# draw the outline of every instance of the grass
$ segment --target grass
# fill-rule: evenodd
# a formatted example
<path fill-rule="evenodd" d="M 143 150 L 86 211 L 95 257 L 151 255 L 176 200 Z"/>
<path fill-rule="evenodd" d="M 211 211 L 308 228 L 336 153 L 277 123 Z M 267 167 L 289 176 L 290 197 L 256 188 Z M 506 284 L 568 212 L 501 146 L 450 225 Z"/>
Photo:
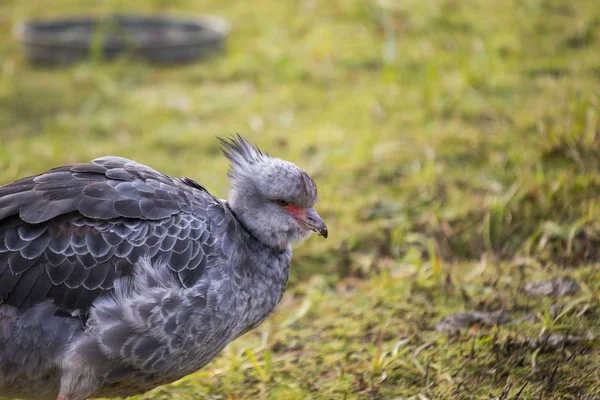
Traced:
<path fill-rule="evenodd" d="M 54 1 L 51 9 L 43 1 L 4 0 L 0 6 L 0 178 L 3 183 L 60 164 L 112 154 L 130 157 L 173 175 L 190 175 L 224 198 L 227 190 L 226 165 L 214 136 L 240 132 L 270 153 L 296 162 L 313 175 L 320 189 L 319 211 L 331 228 L 328 241 L 313 238 L 296 250 L 291 286 L 277 312 L 264 325 L 230 345 L 219 358 L 197 374 L 137 399 L 250 399 L 457 398 L 462 399 L 599 398 L 600 258 L 600 11 L 595 0 L 477 0 L 395 1 L 349 0 L 281 2 L 190 1 Z M 90 61 L 66 68 L 38 68 L 26 64 L 10 31 L 23 18 L 63 13 L 103 13 L 136 10 L 181 14 L 212 13 L 225 17 L 234 25 L 226 55 L 188 66 L 156 67 L 125 59 L 109 63 Z M 525 322 L 472 328 L 450 333 L 435 331 L 437 322 L 456 311 L 500 311 L 517 316 L 534 315 Z M 532 298 L 521 291 L 525 283 L 567 275 L 577 280 L 582 291 L 565 298 Z M 532 340 L 550 333 L 587 338 L 559 346 L 533 346 Z"/>

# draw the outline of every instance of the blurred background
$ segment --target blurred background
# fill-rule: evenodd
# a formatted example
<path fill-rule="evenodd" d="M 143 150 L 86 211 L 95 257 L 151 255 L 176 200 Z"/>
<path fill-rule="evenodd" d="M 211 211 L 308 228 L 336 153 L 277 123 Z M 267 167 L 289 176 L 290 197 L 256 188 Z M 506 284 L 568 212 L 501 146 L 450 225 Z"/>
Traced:
<path fill-rule="evenodd" d="M 147 394 L 139 399 L 470 398 L 600 398 L 599 304 L 600 206 L 600 8 L 597 0 L 327 0 L 276 1 L 186 0 L 77 1 L 3 0 L 0 4 L 0 184 L 62 164 L 87 161 L 102 155 L 126 156 L 173 176 L 188 175 L 222 198 L 227 197 L 226 161 L 220 154 L 216 137 L 238 132 L 272 155 L 293 161 L 312 174 L 320 190 L 318 210 L 330 228 L 329 240 L 311 239 L 296 249 L 289 289 L 275 315 L 261 327 L 230 345 L 214 363 L 187 379 Z M 20 22 L 31 18 L 134 13 L 191 18 L 208 14 L 225 18 L 231 27 L 224 52 L 191 64 L 159 65 L 125 56 L 109 61 L 94 56 L 72 65 L 44 66 L 29 64 L 13 32 Z"/>

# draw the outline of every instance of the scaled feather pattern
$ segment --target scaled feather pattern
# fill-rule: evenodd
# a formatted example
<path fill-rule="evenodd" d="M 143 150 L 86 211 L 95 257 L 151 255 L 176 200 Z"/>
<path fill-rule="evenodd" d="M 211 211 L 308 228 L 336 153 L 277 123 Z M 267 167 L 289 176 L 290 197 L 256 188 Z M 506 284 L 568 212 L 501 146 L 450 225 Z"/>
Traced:
<path fill-rule="evenodd" d="M 316 185 L 306 173 L 293 164 L 265 154 L 239 136 L 222 141 L 224 153 L 231 162 L 231 188 L 228 201 L 218 199 L 190 178 L 173 178 L 141 164 L 119 157 L 101 157 L 91 163 L 66 165 L 0 187 L 0 396 L 36 399 L 82 400 L 94 397 L 123 397 L 141 393 L 196 371 L 212 360 L 231 341 L 260 324 L 274 310 L 286 287 L 291 261 L 291 244 L 298 242 L 314 231 L 326 237 L 327 229 L 313 207 L 317 200 Z M 293 215 L 280 205 L 296 204 Z M 306 210 L 304 220 L 297 210 Z"/>

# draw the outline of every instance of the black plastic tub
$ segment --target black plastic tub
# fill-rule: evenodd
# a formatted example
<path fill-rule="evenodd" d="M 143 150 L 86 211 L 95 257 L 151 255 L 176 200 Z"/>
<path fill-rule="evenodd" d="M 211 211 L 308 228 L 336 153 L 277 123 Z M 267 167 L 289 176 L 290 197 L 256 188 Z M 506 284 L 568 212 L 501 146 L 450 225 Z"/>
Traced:
<path fill-rule="evenodd" d="M 215 17 L 202 17 L 191 19 L 164 17 L 125 15 L 112 15 L 98 18 L 84 17 L 26 21 L 17 27 L 15 33 L 22 46 L 26 56 L 32 63 L 55 64 L 64 64 L 86 59 L 110 59 L 125 54 L 157 63 L 182 63 L 195 61 L 211 53 L 223 50 L 226 36 L 229 32 L 229 25 L 225 20 Z"/>

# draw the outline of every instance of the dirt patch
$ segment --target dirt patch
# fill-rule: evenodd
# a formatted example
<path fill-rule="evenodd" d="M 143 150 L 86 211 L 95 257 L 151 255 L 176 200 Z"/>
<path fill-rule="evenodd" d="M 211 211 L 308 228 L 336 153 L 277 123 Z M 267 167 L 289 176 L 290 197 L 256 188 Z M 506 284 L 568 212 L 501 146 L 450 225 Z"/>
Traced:
<path fill-rule="evenodd" d="M 461 312 L 450 315 L 444 318 L 436 324 L 436 330 L 440 332 L 452 332 L 470 327 L 470 326 L 478 324 L 486 326 L 502 325 L 508 323 L 510 320 L 509 316 L 503 311 L 497 311 L 495 312 Z"/>
<path fill-rule="evenodd" d="M 525 284 L 523 288 L 524 293 L 531 296 L 542 297 L 562 297 L 572 295 L 578 293 L 581 289 L 579 284 L 573 279 L 567 276 L 562 276 L 555 279 Z"/>

